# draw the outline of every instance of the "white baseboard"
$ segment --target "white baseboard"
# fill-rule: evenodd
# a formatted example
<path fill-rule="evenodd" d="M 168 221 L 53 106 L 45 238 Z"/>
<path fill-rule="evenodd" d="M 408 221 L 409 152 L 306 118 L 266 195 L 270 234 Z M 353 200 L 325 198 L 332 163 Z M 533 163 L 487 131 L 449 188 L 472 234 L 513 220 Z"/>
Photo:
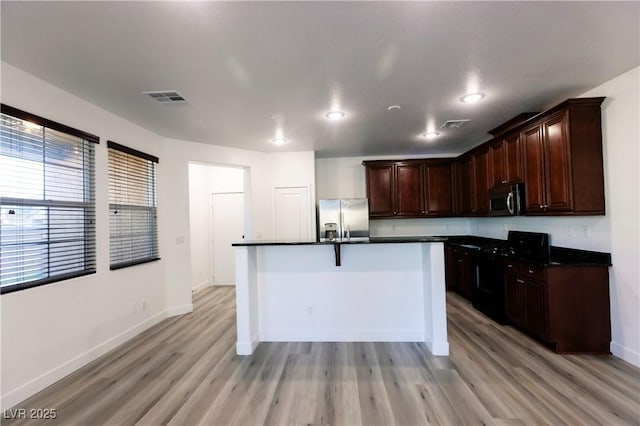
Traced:
<path fill-rule="evenodd" d="M 611 342 L 610 349 L 612 354 L 640 368 L 640 353 L 631 349 L 625 347 L 615 342 Z"/>
<path fill-rule="evenodd" d="M 171 307 L 166 310 L 167 317 L 171 317 L 180 315 L 193 312 L 193 305 L 194 304 L 191 303 L 187 304 Z"/>
<path fill-rule="evenodd" d="M 254 337 L 250 342 L 237 342 L 236 345 L 236 353 L 239 355 L 251 355 L 258 345 L 260 341 L 258 337 Z"/>
<path fill-rule="evenodd" d="M 424 330 L 419 329 L 411 330 L 403 330 L 260 330 L 261 341 L 282 342 L 307 342 L 309 341 L 322 342 L 419 342 L 424 340 Z"/>
<path fill-rule="evenodd" d="M 213 282 L 210 280 L 206 280 L 199 283 L 192 287 L 192 292 L 197 292 L 207 287 L 209 287 L 213 286 Z"/>
<path fill-rule="evenodd" d="M 97 345 L 91 349 L 60 365 L 16 388 L 8 392 L 0 397 L 0 411 L 10 408 L 82 367 L 139 334 L 168 317 L 167 311 L 163 311 L 149 318 L 148 318 L 119 334 Z"/>

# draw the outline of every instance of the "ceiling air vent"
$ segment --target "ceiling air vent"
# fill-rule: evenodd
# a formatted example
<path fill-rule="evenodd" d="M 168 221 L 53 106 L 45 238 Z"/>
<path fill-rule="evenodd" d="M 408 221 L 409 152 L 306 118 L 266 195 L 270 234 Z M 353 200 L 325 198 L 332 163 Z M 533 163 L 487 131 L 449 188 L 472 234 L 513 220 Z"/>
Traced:
<path fill-rule="evenodd" d="M 465 126 L 469 121 L 470 123 L 470 119 L 459 119 L 457 120 L 449 120 L 443 123 L 440 127 L 442 129 L 456 128 L 461 128 Z"/>
<path fill-rule="evenodd" d="M 142 92 L 149 96 L 153 99 L 161 103 L 185 103 L 188 101 L 180 94 L 174 90 L 169 90 L 165 91 L 154 91 Z"/>

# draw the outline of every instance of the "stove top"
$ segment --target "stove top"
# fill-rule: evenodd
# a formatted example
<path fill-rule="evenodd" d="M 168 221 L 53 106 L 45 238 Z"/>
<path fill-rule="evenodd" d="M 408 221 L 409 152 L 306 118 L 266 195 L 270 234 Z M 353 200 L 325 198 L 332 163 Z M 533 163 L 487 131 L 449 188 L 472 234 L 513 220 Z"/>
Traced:
<path fill-rule="evenodd" d="M 506 242 L 495 243 L 481 246 L 479 250 L 486 255 L 493 257 L 519 257 L 544 262 L 548 262 L 550 255 L 549 235 L 545 233 L 540 233 L 517 231 L 509 231 L 508 238 Z"/>

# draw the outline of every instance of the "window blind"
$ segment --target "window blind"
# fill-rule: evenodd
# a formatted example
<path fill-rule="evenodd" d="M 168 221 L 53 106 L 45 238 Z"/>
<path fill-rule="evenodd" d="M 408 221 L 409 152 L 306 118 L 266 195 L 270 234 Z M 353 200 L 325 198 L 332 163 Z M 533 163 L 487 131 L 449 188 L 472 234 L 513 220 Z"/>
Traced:
<path fill-rule="evenodd" d="M 109 197 L 110 219 L 110 266 L 112 270 L 160 259 L 159 258 L 157 227 L 156 172 L 158 158 L 108 140 L 109 162 Z"/>
<path fill-rule="evenodd" d="M 97 137 L 16 109 L 3 104 L 0 119 L 0 293 L 6 293 L 96 272 L 94 142 L 99 142 Z"/>

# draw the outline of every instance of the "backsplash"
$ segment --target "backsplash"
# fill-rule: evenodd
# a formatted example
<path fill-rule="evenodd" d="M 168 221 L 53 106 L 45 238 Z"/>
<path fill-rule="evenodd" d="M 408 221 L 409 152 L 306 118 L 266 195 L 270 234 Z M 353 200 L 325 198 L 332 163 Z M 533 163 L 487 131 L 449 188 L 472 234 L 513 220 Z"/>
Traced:
<path fill-rule="evenodd" d="M 546 233 L 550 235 L 550 244 L 555 246 L 605 252 L 611 252 L 610 233 L 610 222 L 606 216 L 594 216 L 584 217 L 568 216 L 566 217 L 515 217 L 493 218 L 476 218 L 470 221 L 470 234 L 484 237 L 506 239 L 508 230 L 514 230 Z"/>
<path fill-rule="evenodd" d="M 370 220 L 370 235 L 374 237 L 395 236 L 429 236 L 452 235 L 466 235 L 470 234 L 470 219 L 466 218 L 435 218 L 431 219 L 386 219 Z"/>

